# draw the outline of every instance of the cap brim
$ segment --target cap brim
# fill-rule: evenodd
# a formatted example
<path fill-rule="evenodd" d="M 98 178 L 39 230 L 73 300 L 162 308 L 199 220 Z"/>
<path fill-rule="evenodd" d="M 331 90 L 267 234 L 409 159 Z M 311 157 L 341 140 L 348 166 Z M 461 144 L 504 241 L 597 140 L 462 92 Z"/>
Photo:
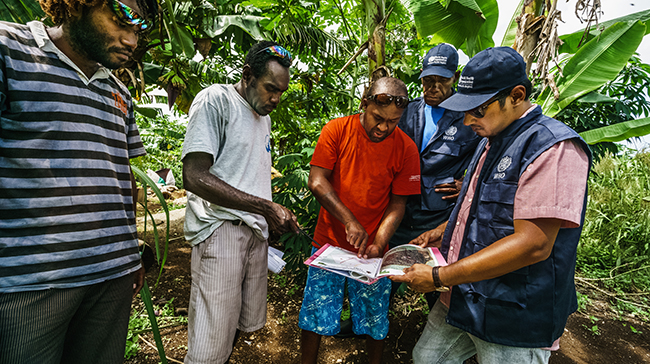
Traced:
<path fill-rule="evenodd" d="M 451 71 L 446 68 L 437 66 L 432 67 L 425 69 L 427 70 L 422 71 L 419 77 L 419 79 L 423 78 L 424 77 L 434 75 L 443 77 L 447 78 L 451 78 L 454 76 L 454 72 Z"/>
<path fill-rule="evenodd" d="M 465 112 L 466 111 L 471 110 L 479 106 L 487 101 L 499 92 L 497 92 L 485 94 L 474 94 L 470 95 L 466 94 L 462 94 L 458 92 L 454 94 L 442 102 L 439 106 L 440 107 L 448 110 Z"/>

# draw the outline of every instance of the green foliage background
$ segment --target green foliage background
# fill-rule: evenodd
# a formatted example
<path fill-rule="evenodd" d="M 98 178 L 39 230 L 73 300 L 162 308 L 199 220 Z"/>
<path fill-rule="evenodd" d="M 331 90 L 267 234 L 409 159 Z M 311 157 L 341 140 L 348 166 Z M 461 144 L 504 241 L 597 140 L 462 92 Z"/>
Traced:
<path fill-rule="evenodd" d="M 611 299 L 613 303 L 623 311 L 636 312 L 648 319 L 650 291 L 650 152 L 636 154 L 626 153 L 616 156 L 608 154 L 595 164 L 589 180 L 589 198 L 584 227 L 578 251 L 577 262 L 577 273 L 584 278 L 578 282 L 594 284 L 613 292 L 621 299 Z"/>

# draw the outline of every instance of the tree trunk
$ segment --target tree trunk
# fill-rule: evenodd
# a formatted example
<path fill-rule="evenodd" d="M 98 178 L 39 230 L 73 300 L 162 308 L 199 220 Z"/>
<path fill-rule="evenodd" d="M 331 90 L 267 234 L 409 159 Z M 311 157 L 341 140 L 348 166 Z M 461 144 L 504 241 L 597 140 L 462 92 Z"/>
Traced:
<path fill-rule="evenodd" d="M 516 37 L 513 47 L 523 57 L 526 62 L 527 67 L 526 72 L 530 73 L 530 68 L 534 61 L 534 54 L 530 54 L 537 47 L 542 29 L 546 18 L 544 14 L 545 10 L 545 0 L 529 0 L 524 3 L 521 14 L 517 19 L 518 24 Z"/>
<path fill-rule="evenodd" d="M 375 71 L 379 68 L 383 68 L 385 65 L 385 19 L 386 15 L 385 8 L 385 0 L 364 0 L 364 4 L 366 12 L 366 24 L 368 31 L 368 64 L 369 78 L 371 82 L 380 77 L 375 77 Z"/>

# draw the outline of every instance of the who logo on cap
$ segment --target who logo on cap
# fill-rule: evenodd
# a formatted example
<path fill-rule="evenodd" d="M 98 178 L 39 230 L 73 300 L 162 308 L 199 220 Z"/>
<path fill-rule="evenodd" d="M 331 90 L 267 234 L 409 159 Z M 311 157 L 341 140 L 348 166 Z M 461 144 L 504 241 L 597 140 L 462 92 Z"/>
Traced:
<path fill-rule="evenodd" d="M 449 78 L 453 78 L 458 66 L 458 54 L 456 49 L 452 45 L 445 43 L 441 43 L 428 51 L 422 63 L 422 71 L 419 78 L 420 79 L 424 77 L 434 75 Z"/>
<path fill-rule="evenodd" d="M 499 92 L 523 83 L 527 81 L 526 64 L 522 56 L 510 47 L 490 47 L 476 54 L 466 65 L 458 82 L 458 92 L 442 102 L 439 106 L 449 110 L 458 111 L 466 111 L 476 108 L 487 101 Z"/>

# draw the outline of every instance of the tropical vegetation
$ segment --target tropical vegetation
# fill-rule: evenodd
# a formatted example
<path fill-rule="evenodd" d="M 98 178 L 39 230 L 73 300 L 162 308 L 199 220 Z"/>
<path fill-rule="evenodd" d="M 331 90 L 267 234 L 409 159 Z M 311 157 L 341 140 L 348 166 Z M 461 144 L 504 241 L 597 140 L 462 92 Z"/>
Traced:
<path fill-rule="evenodd" d="M 534 97 L 548 115 L 553 116 L 576 129 L 594 149 L 598 162 L 590 179 L 589 204 L 578 260 L 579 283 L 598 287 L 615 295 L 617 304 L 647 311 L 648 273 L 650 224 L 648 217 L 648 154 L 619 153 L 621 149 L 614 142 L 650 134 L 650 66 L 642 62 L 635 54 L 643 37 L 650 32 L 650 9 L 597 24 L 598 0 L 576 0 L 577 5 L 582 6 L 586 29 L 569 34 L 557 34 L 557 0 L 521 0 L 517 9 L 500 9 L 496 0 L 159 0 L 160 8 L 155 28 L 140 40 L 138 51 L 126 67 L 115 72 L 130 89 L 138 105 L 138 124 L 149 155 L 134 163 L 138 170 L 171 168 L 178 182 L 182 180 L 180 156 L 185 125 L 183 119 L 195 95 L 210 83 L 237 83 L 245 52 L 259 39 L 273 39 L 285 45 L 295 56 L 291 85 L 273 115 L 272 150 L 275 168 L 282 174 L 273 180 L 274 200 L 293 209 L 306 235 L 312 235 L 319 207 L 306 186 L 310 159 L 322 126 L 331 118 L 357 112 L 364 89 L 372 79 L 384 74 L 392 74 L 408 83 L 410 97 L 418 97 L 422 90 L 417 79 L 423 54 L 436 43 L 445 42 L 452 44 L 469 56 L 495 44 L 493 38 L 499 15 L 511 17 L 507 32 L 499 45 L 514 46 L 527 59 L 536 89 Z M 35 0 L 4 0 L 0 5 L 0 19 L 22 23 L 45 16 Z M 304 235 L 287 235 L 280 238 L 287 252 L 290 270 L 298 272 L 310 248 L 309 238 Z M 172 114 L 164 114 L 147 106 L 156 88 L 166 90 Z M 647 294 L 619 299 L 636 290 Z M 158 259 L 164 264 L 163 247 Z"/>

